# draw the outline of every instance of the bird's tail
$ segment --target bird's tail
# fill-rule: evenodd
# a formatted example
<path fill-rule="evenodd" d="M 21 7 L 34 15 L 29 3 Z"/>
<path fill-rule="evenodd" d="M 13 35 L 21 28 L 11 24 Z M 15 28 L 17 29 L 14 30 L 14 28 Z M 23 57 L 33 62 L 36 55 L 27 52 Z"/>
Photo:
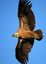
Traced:
<path fill-rule="evenodd" d="M 35 32 L 36 34 L 35 35 L 35 39 L 41 41 L 39 40 L 43 39 L 43 34 L 42 30 L 38 29 L 40 30 L 36 30 Z"/>

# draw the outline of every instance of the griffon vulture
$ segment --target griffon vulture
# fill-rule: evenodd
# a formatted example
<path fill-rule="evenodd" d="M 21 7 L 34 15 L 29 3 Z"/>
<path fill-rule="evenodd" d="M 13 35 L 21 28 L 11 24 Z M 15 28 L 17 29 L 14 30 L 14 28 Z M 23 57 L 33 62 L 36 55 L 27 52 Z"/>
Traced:
<path fill-rule="evenodd" d="M 19 28 L 17 32 L 12 35 L 13 36 L 18 38 L 18 41 L 15 51 L 16 54 L 15 55 L 17 60 L 22 64 L 27 64 L 28 58 L 28 54 L 31 50 L 33 46 L 34 42 L 35 39 L 40 41 L 43 37 L 42 31 L 40 29 L 35 31 L 34 32 L 35 24 L 35 17 L 33 12 L 31 8 L 32 6 L 32 5 L 31 1 L 27 0 L 19 0 L 18 8 L 18 12 L 19 24 Z"/>

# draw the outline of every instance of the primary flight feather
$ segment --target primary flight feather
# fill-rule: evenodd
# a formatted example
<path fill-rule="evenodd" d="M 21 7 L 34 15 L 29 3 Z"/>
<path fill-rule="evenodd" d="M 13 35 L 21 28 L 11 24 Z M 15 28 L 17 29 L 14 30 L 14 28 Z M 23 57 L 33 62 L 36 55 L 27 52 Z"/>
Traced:
<path fill-rule="evenodd" d="M 32 3 L 28 0 L 19 0 L 18 8 L 18 12 L 19 24 L 19 29 L 18 30 L 15 34 L 11 35 L 18 38 L 18 42 L 15 50 L 16 54 L 17 55 L 15 55 L 17 60 L 22 64 L 27 64 L 28 58 L 28 54 L 31 50 L 34 43 L 34 39 L 39 40 L 41 40 L 43 37 L 42 31 L 40 29 L 35 31 L 34 32 L 35 24 L 35 17 L 33 12 L 31 8 L 32 7 Z"/>

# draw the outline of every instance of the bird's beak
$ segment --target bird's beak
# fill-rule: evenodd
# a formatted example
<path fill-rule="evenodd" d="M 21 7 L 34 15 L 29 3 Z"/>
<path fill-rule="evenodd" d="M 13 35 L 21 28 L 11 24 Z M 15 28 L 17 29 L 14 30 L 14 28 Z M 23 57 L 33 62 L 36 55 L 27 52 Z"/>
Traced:
<path fill-rule="evenodd" d="M 17 37 L 18 39 L 19 35 L 18 33 L 16 33 L 12 34 L 13 37 Z"/>

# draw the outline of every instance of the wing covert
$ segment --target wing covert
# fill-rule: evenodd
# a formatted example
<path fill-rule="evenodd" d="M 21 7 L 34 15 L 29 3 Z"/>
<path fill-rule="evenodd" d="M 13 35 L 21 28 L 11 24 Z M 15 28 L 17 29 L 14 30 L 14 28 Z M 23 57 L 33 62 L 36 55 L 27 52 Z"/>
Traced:
<path fill-rule="evenodd" d="M 15 50 L 16 54 L 16 59 L 22 64 L 27 64 L 28 59 L 28 55 L 32 48 L 34 43 L 34 39 L 18 39 L 18 43 Z"/>
<path fill-rule="evenodd" d="M 28 25 L 23 25 L 25 26 L 29 25 L 28 26 L 30 30 L 34 30 L 35 24 L 35 17 L 33 11 L 31 10 L 32 4 L 32 2 L 31 4 L 29 0 L 19 0 L 18 10 L 18 14 L 19 20 L 20 21 L 22 20 L 24 24 L 26 24 Z M 26 19 L 28 21 L 23 21 L 22 16 L 24 19 L 25 20 L 25 17 Z M 21 23 L 22 22 L 20 22 L 20 23 Z"/>

